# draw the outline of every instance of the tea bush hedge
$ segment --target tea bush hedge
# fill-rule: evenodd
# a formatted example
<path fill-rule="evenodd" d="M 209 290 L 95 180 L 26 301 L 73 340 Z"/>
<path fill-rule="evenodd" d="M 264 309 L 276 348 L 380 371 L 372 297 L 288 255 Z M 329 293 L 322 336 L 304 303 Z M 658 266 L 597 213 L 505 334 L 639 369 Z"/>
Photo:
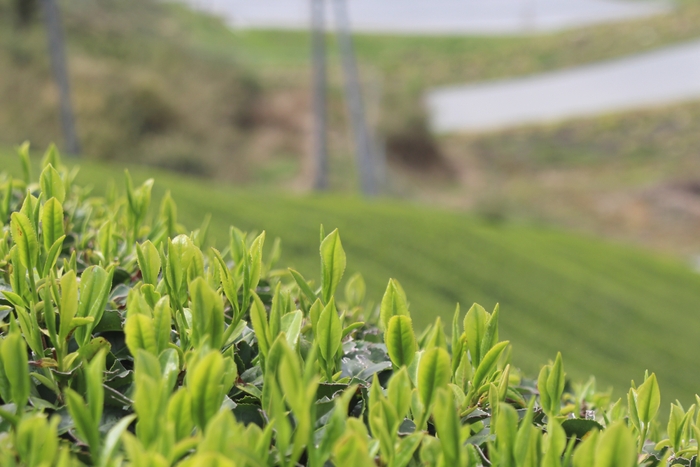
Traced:
<path fill-rule="evenodd" d="M 112 192 L 100 199 L 74 183 L 76 173 L 63 166 L 54 147 L 46 151 L 39 180 L 32 180 L 27 144 L 19 148 L 25 177 L 0 176 L 0 292 L 0 466 L 285 466 L 505 466 L 618 467 L 695 464 L 699 449 L 700 411 L 672 403 L 667 427 L 657 421 L 661 394 L 654 374 L 645 374 L 639 385 L 632 384 L 626 401 L 596 390 L 594 379 L 584 384 L 567 383 L 561 354 L 542 368 L 536 381 L 527 378 L 509 364 L 513 350 L 508 341 L 499 341 L 499 307 L 490 312 L 475 304 L 465 314 L 457 307 L 446 331 L 440 319 L 417 335 L 413 327 L 406 294 L 397 280 L 390 280 L 379 307 L 367 306 L 363 277 L 354 274 L 339 290 L 347 262 L 338 230 L 320 234 L 320 283 L 309 281 L 296 271 L 278 267 L 279 243 L 264 257 L 265 232 L 254 237 L 232 226 L 226 248 L 207 247 L 207 221 L 190 233 L 177 222 L 177 206 L 168 194 L 162 199 L 156 216 L 150 216 L 152 179 L 137 187 L 126 172 L 124 197 Z"/>

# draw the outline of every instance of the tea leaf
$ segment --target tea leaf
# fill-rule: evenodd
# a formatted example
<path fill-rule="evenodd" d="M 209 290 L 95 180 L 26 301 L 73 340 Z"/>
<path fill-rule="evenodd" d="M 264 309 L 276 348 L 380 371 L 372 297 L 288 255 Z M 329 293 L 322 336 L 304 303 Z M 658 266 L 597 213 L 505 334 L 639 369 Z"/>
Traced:
<path fill-rule="evenodd" d="M 55 198 L 51 198 L 44 204 L 42 218 L 42 231 L 43 243 L 46 250 L 49 251 L 56 241 L 65 234 L 63 222 L 64 212 L 61 203 Z"/>
<path fill-rule="evenodd" d="M 32 273 L 32 268 L 36 265 L 39 249 L 36 232 L 31 222 L 27 216 L 20 212 L 14 212 L 11 216 L 11 232 L 13 241 L 18 248 L 19 256 L 22 265 Z"/>
<path fill-rule="evenodd" d="M 335 301 L 333 296 L 320 314 L 317 329 L 318 335 L 317 340 L 322 357 L 327 361 L 332 360 L 340 347 L 342 334 L 342 329 L 339 317 L 335 305 Z"/>
<path fill-rule="evenodd" d="M 426 351 L 420 360 L 418 372 L 418 390 L 420 395 L 420 399 L 427 412 L 432 405 L 437 389 L 441 387 L 445 387 L 449 382 L 451 377 L 451 371 L 449 354 L 443 349 L 437 347 Z"/>
<path fill-rule="evenodd" d="M 390 358 L 396 367 L 406 366 L 410 365 L 414 358 L 417 347 L 415 336 L 413 332 L 413 326 L 410 317 L 401 315 L 395 315 L 389 320 L 385 336 L 385 341 Z"/>
<path fill-rule="evenodd" d="M 157 285 L 158 274 L 161 266 L 160 256 L 157 249 L 149 240 L 137 246 L 136 250 L 139 268 L 141 271 L 143 279 L 146 284 Z"/>
<path fill-rule="evenodd" d="M 29 397 L 30 387 L 30 381 L 28 365 L 28 358 L 25 341 L 19 333 L 11 333 L 3 341 L 0 350 L 4 372 L 8 382 L 12 400 L 18 408 L 18 411 L 23 409 L 26 404 Z"/>
<path fill-rule="evenodd" d="M 637 396 L 636 400 L 637 406 L 637 410 L 639 419 L 643 424 L 648 425 L 655 417 L 660 405 L 660 392 L 657 380 L 655 374 L 652 373 L 637 390 Z"/>
<path fill-rule="evenodd" d="M 65 188 L 60 176 L 60 175 L 53 165 L 49 164 L 42 171 L 40 177 L 40 186 L 45 199 L 55 198 L 59 203 L 63 203 L 65 199 Z"/>
<path fill-rule="evenodd" d="M 324 303 L 328 303 L 334 295 L 337 287 L 342 277 L 346 267 L 346 256 L 340 238 L 338 229 L 334 229 L 322 242 L 320 247 L 322 278 L 322 294 Z"/>
<path fill-rule="evenodd" d="M 381 302 L 380 311 L 380 320 L 383 329 L 387 329 L 388 323 L 391 317 L 398 315 L 403 316 L 409 316 L 408 305 L 406 300 L 406 296 L 398 281 L 391 279 L 388 284 L 387 288 Z"/>

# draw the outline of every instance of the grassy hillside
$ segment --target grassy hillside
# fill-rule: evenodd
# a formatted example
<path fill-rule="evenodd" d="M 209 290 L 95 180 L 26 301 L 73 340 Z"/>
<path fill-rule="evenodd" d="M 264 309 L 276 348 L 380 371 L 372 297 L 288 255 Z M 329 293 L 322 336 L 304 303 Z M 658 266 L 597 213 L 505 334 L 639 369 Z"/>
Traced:
<path fill-rule="evenodd" d="M 255 184 L 308 186 L 309 171 L 304 156 L 308 146 L 309 118 L 309 38 L 305 32 L 258 31 L 232 31 L 219 19 L 192 12 L 183 6 L 151 0 L 81 0 L 61 2 L 78 131 L 86 154 L 96 159 L 136 161 L 202 176 Z M 691 1 L 674 13 L 648 19 L 529 37 L 414 37 L 383 35 L 357 35 L 356 48 L 364 81 L 371 124 L 381 129 L 391 159 L 415 165 L 425 159 L 444 163 L 440 148 L 426 131 L 420 95 L 429 86 L 527 74 L 606 59 L 700 36 L 700 6 Z M 43 26 L 38 15 L 30 25 L 19 28 L 12 12 L 13 0 L 0 0 L 0 83 L 0 144 L 13 144 L 26 138 L 41 146 L 61 140 L 56 93 L 52 84 Z M 337 46 L 330 44 L 332 186 L 353 190 L 352 161 L 347 160 L 352 149 L 341 91 Z"/>
<path fill-rule="evenodd" d="M 389 277 L 398 278 L 406 289 L 416 324 L 422 327 L 439 316 L 448 323 L 457 301 L 465 309 L 474 301 L 491 308 L 499 301 L 502 308 L 502 334 L 515 345 L 515 362 L 530 374 L 538 370 L 535 366 L 562 351 L 570 374 L 580 380 L 595 372 L 601 383 L 623 388 L 633 378 L 639 381 L 645 369 L 656 371 L 668 400 L 680 397 L 686 402 L 700 385 L 700 375 L 693 371 L 700 350 L 698 310 L 700 306 L 700 277 L 683 264 L 635 249 L 563 232 L 524 225 L 487 223 L 457 213 L 383 201 L 369 202 L 354 198 L 330 196 L 293 197 L 235 189 L 132 166 L 132 173 L 138 182 L 149 176 L 156 176 L 155 201 L 169 188 L 177 201 L 180 221 L 191 227 L 197 226 L 206 212 L 213 215 L 212 232 L 218 245 L 225 243 L 229 224 L 245 229 L 266 229 L 271 239 L 279 235 L 283 241 L 282 264 L 296 267 L 308 278 L 318 278 L 318 227 L 322 222 L 327 230 L 339 227 L 348 257 L 348 275 L 360 270 L 368 283 L 368 296 L 377 303 Z M 98 191 L 115 178 L 121 184 L 120 170 L 112 166 L 85 163 L 80 173 L 78 182 L 93 184 Z M 21 172 L 13 155 L 0 153 L 0 166 L 17 174 Z"/>

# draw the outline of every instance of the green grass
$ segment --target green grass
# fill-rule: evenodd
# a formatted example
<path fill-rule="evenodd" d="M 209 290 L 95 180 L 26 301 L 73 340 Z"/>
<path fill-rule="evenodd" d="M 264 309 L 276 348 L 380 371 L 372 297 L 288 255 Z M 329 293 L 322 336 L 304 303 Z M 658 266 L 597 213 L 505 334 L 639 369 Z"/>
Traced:
<path fill-rule="evenodd" d="M 421 328 L 440 316 L 448 324 L 458 301 L 464 310 L 475 301 L 490 309 L 499 301 L 502 312 L 502 337 L 513 341 L 515 363 L 533 377 L 539 365 L 562 351 L 569 374 L 579 381 L 594 373 L 602 384 L 625 388 L 631 378 L 639 381 L 646 369 L 657 372 L 666 399 L 689 401 L 700 385 L 700 377 L 694 369 L 700 349 L 700 320 L 696 317 L 700 304 L 700 277 L 682 263 L 639 250 L 556 230 L 525 225 L 487 223 L 463 214 L 386 201 L 372 201 L 340 196 L 286 196 L 237 189 L 137 167 L 130 168 L 136 181 L 155 175 L 154 200 L 158 201 L 166 189 L 172 190 L 181 222 L 194 229 L 206 213 L 212 213 L 212 233 L 218 245 L 225 245 L 229 224 L 245 229 L 266 230 L 270 239 L 279 236 L 283 241 L 282 264 L 296 267 L 308 278 L 319 279 L 318 228 L 323 223 L 327 232 L 338 226 L 348 258 L 346 277 L 359 270 L 367 280 L 369 297 L 377 304 L 390 277 L 398 278 L 407 292 L 415 322 Z M 85 163 L 77 182 L 92 184 L 99 191 L 114 177 L 121 184 L 120 170 L 112 166 Z M 15 158 L 5 152 L 0 155 L 0 164 L 15 174 L 21 173 Z"/>

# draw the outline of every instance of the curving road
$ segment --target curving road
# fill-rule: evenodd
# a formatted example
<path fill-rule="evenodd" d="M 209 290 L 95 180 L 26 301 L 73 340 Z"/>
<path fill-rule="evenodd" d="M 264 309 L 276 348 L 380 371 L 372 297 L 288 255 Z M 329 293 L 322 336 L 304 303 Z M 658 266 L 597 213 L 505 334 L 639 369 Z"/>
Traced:
<path fill-rule="evenodd" d="M 581 67 L 522 78 L 479 84 L 434 89 L 427 94 L 427 102 L 433 130 L 441 133 L 459 131 L 488 131 L 525 124 L 550 122 L 576 117 L 594 116 L 599 114 L 659 106 L 700 98 L 700 40 L 647 53 Z"/>

